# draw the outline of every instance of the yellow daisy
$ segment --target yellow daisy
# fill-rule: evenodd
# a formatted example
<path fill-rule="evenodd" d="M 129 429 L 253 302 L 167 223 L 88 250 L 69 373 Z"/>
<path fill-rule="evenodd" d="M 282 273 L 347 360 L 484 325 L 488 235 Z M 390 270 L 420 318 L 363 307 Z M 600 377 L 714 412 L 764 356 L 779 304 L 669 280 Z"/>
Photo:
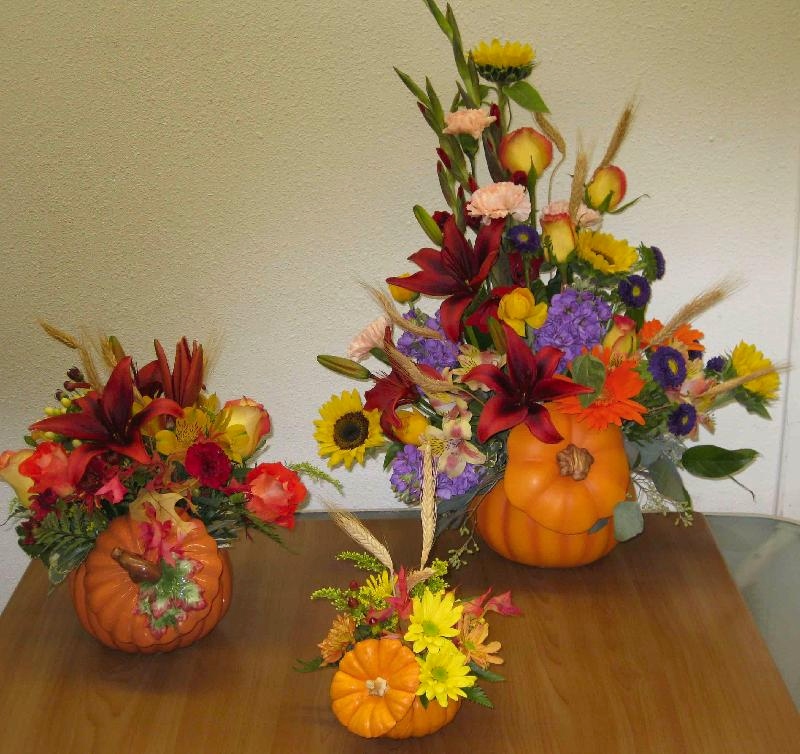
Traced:
<path fill-rule="evenodd" d="M 735 347 L 731 356 L 731 362 L 737 376 L 742 376 L 773 367 L 771 360 L 765 357 L 762 352 L 753 345 L 742 341 Z M 776 398 L 780 382 L 779 374 L 772 372 L 747 382 L 743 386 L 748 390 L 759 395 L 768 400 Z"/>
<path fill-rule="evenodd" d="M 467 663 L 467 659 L 452 643 L 448 642 L 436 653 L 428 653 L 424 659 L 417 658 L 420 668 L 420 682 L 416 695 L 426 696 L 429 701 L 436 700 L 442 707 L 446 707 L 450 699 L 455 700 L 466 695 L 463 689 L 473 686 L 476 681 L 475 675 L 470 674 L 470 669 Z"/>
<path fill-rule="evenodd" d="M 577 250 L 579 257 L 587 262 L 598 271 L 609 274 L 616 274 L 626 272 L 638 259 L 638 252 L 624 240 L 617 239 L 610 234 L 585 230 L 578 234 Z"/>
<path fill-rule="evenodd" d="M 417 597 L 412 598 L 412 609 L 409 628 L 403 639 L 414 644 L 412 648 L 415 653 L 420 653 L 427 650 L 431 653 L 439 652 L 444 646 L 452 646 L 450 639 L 458 634 L 458 629 L 454 627 L 458 622 L 463 611 L 463 605 L 454 606 L 455 597 L 453 592 L 435 594 L 426 588 L 421 599 Z"/>
<path fill-rule="evenodd" d="M 388 571 L 384 570 L 379 574 L 370 575 L 360 590 L 367 599 L 371 601 L 385 600 L 388 597 L 393 596 L 396 578 L 391 578 Z"/>
<path fill-rule="evenodd" d="M 318 452 L 321 457 L 330 456 L 328 464 L 332 468 L 342 462 L 349 471 L 355 461 L 364 464 L 366 450 L 383 445 L 384 438 L 379 425 L 380 417 L 380 410 L 365 411 L 357 389 L 349 393 L 345 391 L 339 396 L 333 395 L 320 409 L 321 420 L 314 420 L 316 428 L 314 436 L 318 443 Z"/>

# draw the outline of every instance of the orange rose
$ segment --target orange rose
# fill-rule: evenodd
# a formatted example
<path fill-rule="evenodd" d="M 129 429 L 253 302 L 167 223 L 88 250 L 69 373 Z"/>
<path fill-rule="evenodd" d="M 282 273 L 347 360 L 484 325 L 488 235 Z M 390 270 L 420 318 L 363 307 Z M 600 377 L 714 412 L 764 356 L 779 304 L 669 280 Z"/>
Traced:
<path fill-rule="evenodd" d="M 290 529 L 294 528 L 294 513 L 298 506 L 306 498 L 307 490 L 296 473 L 279 463 L 262 463 L 250 471 L 245 479 L 249 489 L 249 499 L 245 507 L 253 514 L 264 521 Z"/>
<path fill-rule="evenodd" d="M 5 451 L 0 455 L 0 478 L 11 486 L 20 502 L 24 507 L 29 507 L 30 503 L 29 492 L 34 483 L 33 479 L 20 473 L 19 469 L 19 465 L 33 454 L 33 450 Z"/>
<path fill-rule="evenodd" d="M 32 454 L 20 463 L 19 468 L 20 473 L 31 478 L 34 484 L 30 491 L 41 493 L 51 489 L 58 497 L 64 497 L 76 492 L 71 476 L 69 465 L 69 458 L 63 447 L 55 442 L 47 442 L 39 444 Z"/>
<path fill-rule="evenodd" d="M 264 436 L 271 430 L 270 417 L 263 405 L 247 397 L 241 399 L 231 400 L 225 403 L 222 412 L 228 418 L 226 434 L 229 438 L 232 457 L 236 460 L 244 460 L 253 454 Z"/>

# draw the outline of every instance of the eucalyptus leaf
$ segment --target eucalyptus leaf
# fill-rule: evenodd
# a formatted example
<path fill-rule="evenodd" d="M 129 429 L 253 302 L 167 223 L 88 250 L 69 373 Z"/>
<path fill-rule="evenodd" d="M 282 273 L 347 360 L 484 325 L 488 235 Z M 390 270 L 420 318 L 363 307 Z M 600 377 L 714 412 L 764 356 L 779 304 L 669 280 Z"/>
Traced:
<path fill-rule="evenodd" d="M 615 538 L 621 542 L 627 541 L 639 535 L 644 530 L 644 522 L 643 515 L 637 502 L 631 501 L 622 501 L 615 506 L 613 515 L 614 521 L 614 528 Z"/>
<path fill-rule="evenodd" d="M 691 502 L 691 499 L 683 484 L 680 474 L 675 464 L 662 454 L 659 458 L 648 466 L 651 478 L 658 492 L 667 498 L 676 502 Z"/>
<path fill-rule="evenodd" d="M 698 445 L 686 450 L 683 454 L 681 461 L 683 468 L 695 476 L 713 479 L 723 478 L 738 473 L 753 461 L 759 455 L 755 450 L 749 449 L 728 450 L 714 445 Z"/>
<path fill-rule="evenodd" d="M 599 518 L 595 523 L 587 532 L 589 534 L 593 534 L 601 530 L 606 527 L 610 523 L 611 517 Z"/>
<path fill-rule="evenodd" d="M 505 93 L 515 102 L 522 107 L 532 112 L 548 113 L 549 110 L 537 90 L 526 81 L 518 81 L 504 88 Z"/>

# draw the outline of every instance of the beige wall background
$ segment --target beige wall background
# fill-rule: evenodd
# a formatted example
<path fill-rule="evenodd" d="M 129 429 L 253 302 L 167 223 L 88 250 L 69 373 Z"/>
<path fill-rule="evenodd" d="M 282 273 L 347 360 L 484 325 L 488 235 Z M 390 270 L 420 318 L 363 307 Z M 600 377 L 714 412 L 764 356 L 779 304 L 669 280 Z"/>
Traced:
<path fill-rule="evenodd" d="M 221 346 L 209 386 L 224 398 L 247 394 L 266 403 L 275 424 L 269 459 L 315 460 L 312 420 L 331 393 L 355 386 L 315 365 L 316 353 L 342 353 L 352 335 L 376 315 L 358 280 L 374 283 L 411 268 L 404 258 L 426 243 L 410 212 L 414 203 L 439 208 L 433 137 L 392 68 L 394 64 L 420 81 L 427 73 L 448 102 L 455 76 L 446 41 L 421 2 L 298 1 L 120 2 L 5 0 L 0 25 L 0 233 L 4 287 L 0 302 L 0 448 L 16 447 L 73 362 L 70 353 L 41 334 L 34 320 L 44 318 L 72 332 L 114 332 L 141 361 L 150 358 L 153 337 L 170 344 L 183 334 L 206 341 L 219 337 Z M 794 331 L 798 236 L 800 6 L 792 0 L 680 2 L 589 0 L 524 2 L 455 0 L 466 45 L 494 36 L 531 41 L 540 62 L 533 79 L 574 148 L 578 134 L 602 150 L 620 110 L 633 92 L 641 99 L 634 130 L 620 157 L 632 194 L 649 194 L 633 211 L 605 224 L 616 235 L 659 245 L 667 256 L 668 276 L 656 287 L 653 314 L 664 317 L 729 269 L 749 281 L 746 289 L 698 321 L 711 353 L 732 348 L 741 338 L 756 343 L 778 362 L 800 361 L 800 337 Z M 800 388 L 790 382 L 770 424 L 732 408 L 720 414 L 716 443 L 729 447 L 753 446 L 763 455 L 740 479 L 752 493 L 730 482 L 689 484 L 699 509 L 799 516 Z M 395 505 L 379 461 L 343 474 L 350 507 L 387 509 Z M 0 530 L 0 607 L 4 604 L 27 563 L 8 524 Z"/>

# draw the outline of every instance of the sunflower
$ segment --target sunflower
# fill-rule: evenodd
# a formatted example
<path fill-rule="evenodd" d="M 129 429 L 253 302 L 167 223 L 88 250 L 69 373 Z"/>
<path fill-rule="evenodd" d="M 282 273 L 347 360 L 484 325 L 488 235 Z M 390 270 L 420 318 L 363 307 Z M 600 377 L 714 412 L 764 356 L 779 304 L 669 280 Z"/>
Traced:
<path fill-rule="evenodd" d="M 330 456 L 328 464 L 331 468 L 342 462 L 349 471 L 356 460 L 363 465 L 366 451 L 383 444 L 384 440 L 379 424 L 380 418 L 380 410 L 365 410 L 357 390 L 349 392 L 345 391 L 339 396 L 333 395 L 320 409 L 321 420 L 315 420 L 316 431 L 313 436 L 318 441 L 320 457 Z"/>
<path fill-rule="evenodd" d="M 429 701 L 436 700 L 442 707 L 446 707 L 450 699 L 456 700 L 460 697 L 467 697 L 463 689 L 473 686 L 477 680 L 475 675 L 470 674 L 470 669 L 467 663 L 467 659 L 452 643 L 447 642 L 438 653 L 429 652 L 424 659 L 417 658 L 420 665 L 420 681 L 417 695 L 424 695 Z"/>
<path fill-rule="evenodd" d="M 404 637 L 405 641 L 413 642 L 413 652 L 420 653 L 427 649 L 431 653 L 439 652 L 444 646 L 453 645 L 449 638 L 458 635 L 458 631 L 455 627 L 463 612 L 463 605 L 454 606 L 455 597 L 452 592 L 435 594 L 426 588 L 422 598 L 414 597 L 412 601 L 413 606 L 408 630 Z"/>
<path fill-rule="evenodd" d="M 506 42 L 502 43 L 497 39 L 493 39 L 490 45 L 483 41 L 470 51 L 479 73 L 483 78 L 496 83 L 510 83 L 521 80 L 529 76 L 534 66 L 535 53 L 529 44 L 522 44 L 518 42 Z"/>
<path fill-rule="evenodd" d="M 743 376 L 774 367 L 771 361 L 765 357 L 762 352 L 753 345 L 742 341 L 734 349 L 731 355 L 731 362 L 737 376 Z M 744 383 L 744 388 L 768 400 L 776 398 L 781 379 L 776 372 L 771 372 Z"/>
<path fill-rule="evenodd" d="M 590 231 L 581 231 L 578 235 L 577 249 L 579 257 L 589 263 L 595 269 L 606 274 L 616 274 L 626 272 L 636 262 L 638 257 L 636 249 L 632 247 L 624 240 L 617 239 L 610 234 Z"/>

